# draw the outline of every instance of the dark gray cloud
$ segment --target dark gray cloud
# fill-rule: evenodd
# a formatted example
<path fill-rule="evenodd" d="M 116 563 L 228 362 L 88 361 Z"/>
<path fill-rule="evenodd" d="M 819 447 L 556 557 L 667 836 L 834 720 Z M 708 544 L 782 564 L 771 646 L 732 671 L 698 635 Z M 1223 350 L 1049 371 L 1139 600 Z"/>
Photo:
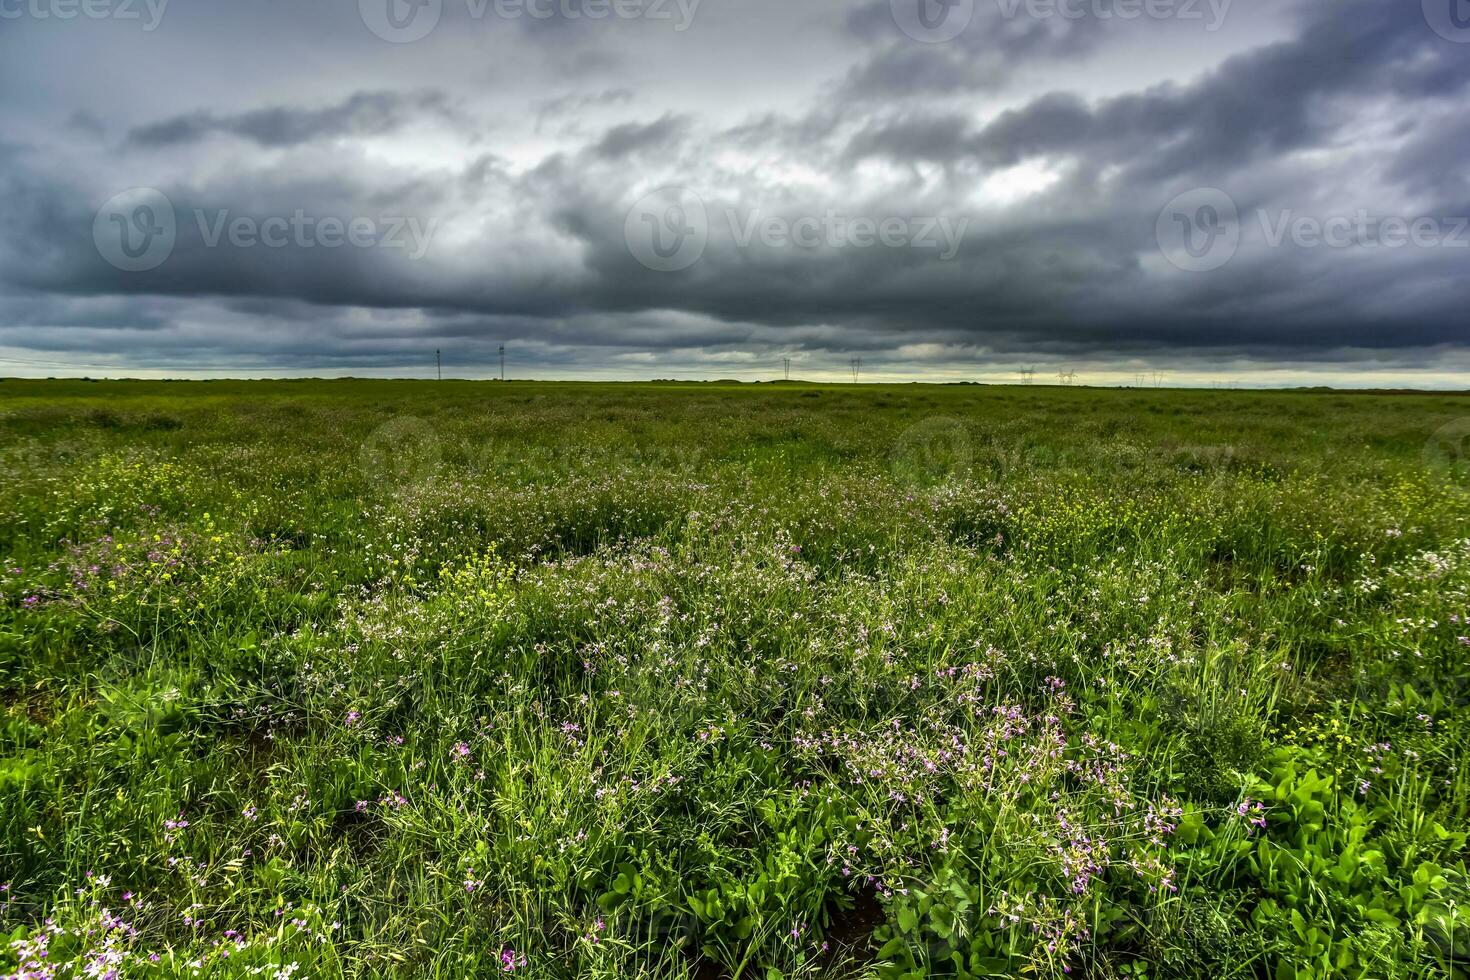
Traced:
<path fill-rule="evenodd" d="M 282 148 L 313 141 L 384 135 L 431 116 L 452 123 L 464 122 L 452 110 L 449 99 L 441 92 L 404 93 L 382 91 L 356 93 L 336 104 L 315 108 L 276 106 L 227 115 L 201 110 L 136 127 L 130 131 L 129 142 L 140 147 L 159 148 L 194 142 L 219 134 L 251 141 L 263 147 Z"/>
<path fill-rule="evenodd" d="M 690 125 L 689 118 L 667 114 L 657 120 L 647 123 L 627 123 L 613 127 L 606 132 L 591 149 L 594 154 L 608 160 L 618 160 L 645 153 L 666 151 L 688 132 Z"/>
<path fill-rule="evenodd" d="M 1397 97 L 1420 110 L 1433 99 L 1459 99 L 1470 86 L 1470 55 L 1427 34 L 1421 11 L 1413 5 L 1373 1 L 1315 7 L 1296 38 L 1231 58 L 1199 80 L 1185 85 L 1169 81 L 1142 92 L 1094 101 L 1075 91 L 1054 91 L 1003 113 L 982 128 L 971 128 L 959 114 L 936 116 L 916 113 L 863 129 L 848 147 L 849 159 L 876 156 L 946 160 L 969 156 L 984 167 L 1005 167 L 1029 158 L 1058 155 L 1080 158 L 1093 167 L 1120 164 L 1144 179 L 1159 179 L 1193 171 L 1228 169 L 1259 155 L 1279 156 L 1310 147 L 1330 148 L 1370 100 Z M 1431 138 L 1436 145 L 1455 145 L 1441 132 Z"/>
<path fill-rule="evenodd" d="M 894 5 L 886 0 L 877 0 L 857 7 L 846 20 L 853 37 L 874 47 L 873 53 L 849 71 L 844 82 L 844 94 L 861 99 L 886 99 L 986 92 L 1006 87 L 1023 68 L 1082 58 L 1102 45 L 1112 22 L 1093 15 L 1086 5 L 1078 5 L 1083 16 L 1075 18 L 1055 17 L 1003 16 L 1011 0 L 979 0 L 965 29 L 947 44 L 921 44 L 895 30 Z"/>
<path fill-rule="evenodd" d="M 574 121 L 582 114 L 609 107 L 623 106 L 633 101 L 635 94 L 632 89 L 620 86 L 590 93 L 571 93 L 538 101 L 535 105 L 537 131 L 550 122 L 570 119 Z"/>
<path fill-rule="evenodd" d="M 1464 116 L 1470 49 L 1433 31 L 1416 3 L 1388 0 L 1226 4 L 1221 28 L 1146 19 L 1036 17 L 1006 0 L 976 0 L 974 22 L 949 42 L 928 45 L 902 33 L 889 3 L 793 5 L 757 0 L 741 8 L 700 8 L 686 32 L 643 17 L 592 22 L 581 4 L 542 20 L 479 15 L 446 1 L 443 23 L 419 42 L 392 44 L 336 11 L 275 7 L 271 16 L 202 0 L 147 34 L 116 24 L 16 24 L 0 37 L 0 86 L 64 63 L 112 84 L 58 83 L 0 108 L 0 363 L 164 364 L 183 369 L 410 371 L 437 345 L 466 366 L 492 364 L 499 343 L 513 343 L 525 362 L 563 373 L 738 375 L 784 351 L 837 371 L 851 354 L 905 377 L 1047 361 L 1105 365 L 1202 365 L 1225 374 L 1284 364 L 1312 377 L 1455 376 L 1470 362 L 1465 307 L 1470 231 L 1455 239 L 1456 216 L 1470 214 L 1469 129 Z M 1171 215 L 1164 206 L 1198 188 L 1219 188 L 1234 205 L 1237 240 L 1217 266 L 1183 269 L 1162 241 L 1177 220 L 1205 221 L 1197 203 Z M 98 212 L 128 188 L 155 188 L 173 218 L 166 259 L 138 272 L 107 250 L 161 233 L 159 211 Z M 693 230 L 704 246 L 689 266 L 660 272 L 637 237 Z M 268 64 L 271 72 L 199 74 L 224 29 L 240 62 Z M 1384 246 L 1385 226 L 1432 222 L 1437 239 Z M 1351 218 L 1347 241 L 1327 245 L 1293 229 L 1324 224 Z M 684 187 L 679 210 L 638 211 L 651 191 Z"/>

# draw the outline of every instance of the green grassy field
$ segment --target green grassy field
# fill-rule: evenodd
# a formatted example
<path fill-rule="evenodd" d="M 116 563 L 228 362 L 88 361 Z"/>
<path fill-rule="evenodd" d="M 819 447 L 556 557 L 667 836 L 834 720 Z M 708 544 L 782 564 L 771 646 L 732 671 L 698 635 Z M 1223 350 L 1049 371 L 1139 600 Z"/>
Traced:
<path fill-rule="evenodd" d="M 1470 975 L 1470 775 L 1470 482 L 1462 450 L 1470 397 L 963 387 L 632 385 L 434 382 L 1 382 L 0 392 L 0 917 L 0 977 L 885 977 L 1462 977 Z"/>

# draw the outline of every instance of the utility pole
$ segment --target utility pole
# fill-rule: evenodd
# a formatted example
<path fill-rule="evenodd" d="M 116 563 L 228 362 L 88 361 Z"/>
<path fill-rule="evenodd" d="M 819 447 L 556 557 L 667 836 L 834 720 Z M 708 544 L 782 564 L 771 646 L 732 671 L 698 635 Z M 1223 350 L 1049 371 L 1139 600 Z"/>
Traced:
<path fill-rule="evenodd" d="M 502 343 L 498 349 L 500 364 L 500 380 L 505 381 L 505 347 Z"/>
<path fill-rule="evenodd" d="M 436 370 L 437 380 L 442 381 L 442 364 L 441 353 L 439 349 L 436 349 Z"/>

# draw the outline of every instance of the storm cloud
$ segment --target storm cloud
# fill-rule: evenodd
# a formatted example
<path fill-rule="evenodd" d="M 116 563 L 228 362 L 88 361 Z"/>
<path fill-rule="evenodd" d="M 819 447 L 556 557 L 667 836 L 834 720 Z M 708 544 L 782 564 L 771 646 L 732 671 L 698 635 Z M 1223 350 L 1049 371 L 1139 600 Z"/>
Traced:
<path fill-rule="evenodd" d="M 314 109 L 278 106 L 222 116 L 203 110 L 133 128 L 129 138 L 136 145 L 155 148 L 197 141 L 212 135 L 228 135 L 251 141 L 262 147 L 281 148 L 314 141 L 376 136 L 396 131 L 424 115 L 439 116 L 450 122 L 456 121 L 442 92 L 410 94 L 390 92 L 359 92 L 334 105 Z"/>
<path fill-rule="evenodd" d="M 0 283 L 0 373 L 421 373 L 429 350 L 466 375 L 490 374 L 502 343 L 522 376 L 771 378 L 786 355 L 809 377 L 837 376 L 857 356 L 871 378 L 1004 378 L 1023 366 L 1069 366 L 1099 382 L 1129 379 L 1144 364 L 1196 383 L 1212 378 L 1463 386 L 1469 380 L 1470 151 L 1470 35 L 1428 1 L 1029 0 L 693 3 L 357 3 L 245 5 L 197 0 L 167 7 L 153 30 L 124 19 L 38 17 L 33 3 L 0 29 Z"/>

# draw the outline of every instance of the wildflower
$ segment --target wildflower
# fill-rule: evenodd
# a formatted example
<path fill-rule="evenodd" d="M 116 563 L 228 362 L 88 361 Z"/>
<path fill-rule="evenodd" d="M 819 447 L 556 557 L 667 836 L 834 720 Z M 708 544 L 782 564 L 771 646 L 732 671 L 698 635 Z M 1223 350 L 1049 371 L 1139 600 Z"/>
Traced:
<path fill-rule="evenodd" d="M 1267 824 L 1265 816 L 1265 804 L 1247 797 L 1236 808 L 1237 815 L 1248 820 L 1247 833 L 1253 833 L 1255 828 L 1264 828 Z"/>

